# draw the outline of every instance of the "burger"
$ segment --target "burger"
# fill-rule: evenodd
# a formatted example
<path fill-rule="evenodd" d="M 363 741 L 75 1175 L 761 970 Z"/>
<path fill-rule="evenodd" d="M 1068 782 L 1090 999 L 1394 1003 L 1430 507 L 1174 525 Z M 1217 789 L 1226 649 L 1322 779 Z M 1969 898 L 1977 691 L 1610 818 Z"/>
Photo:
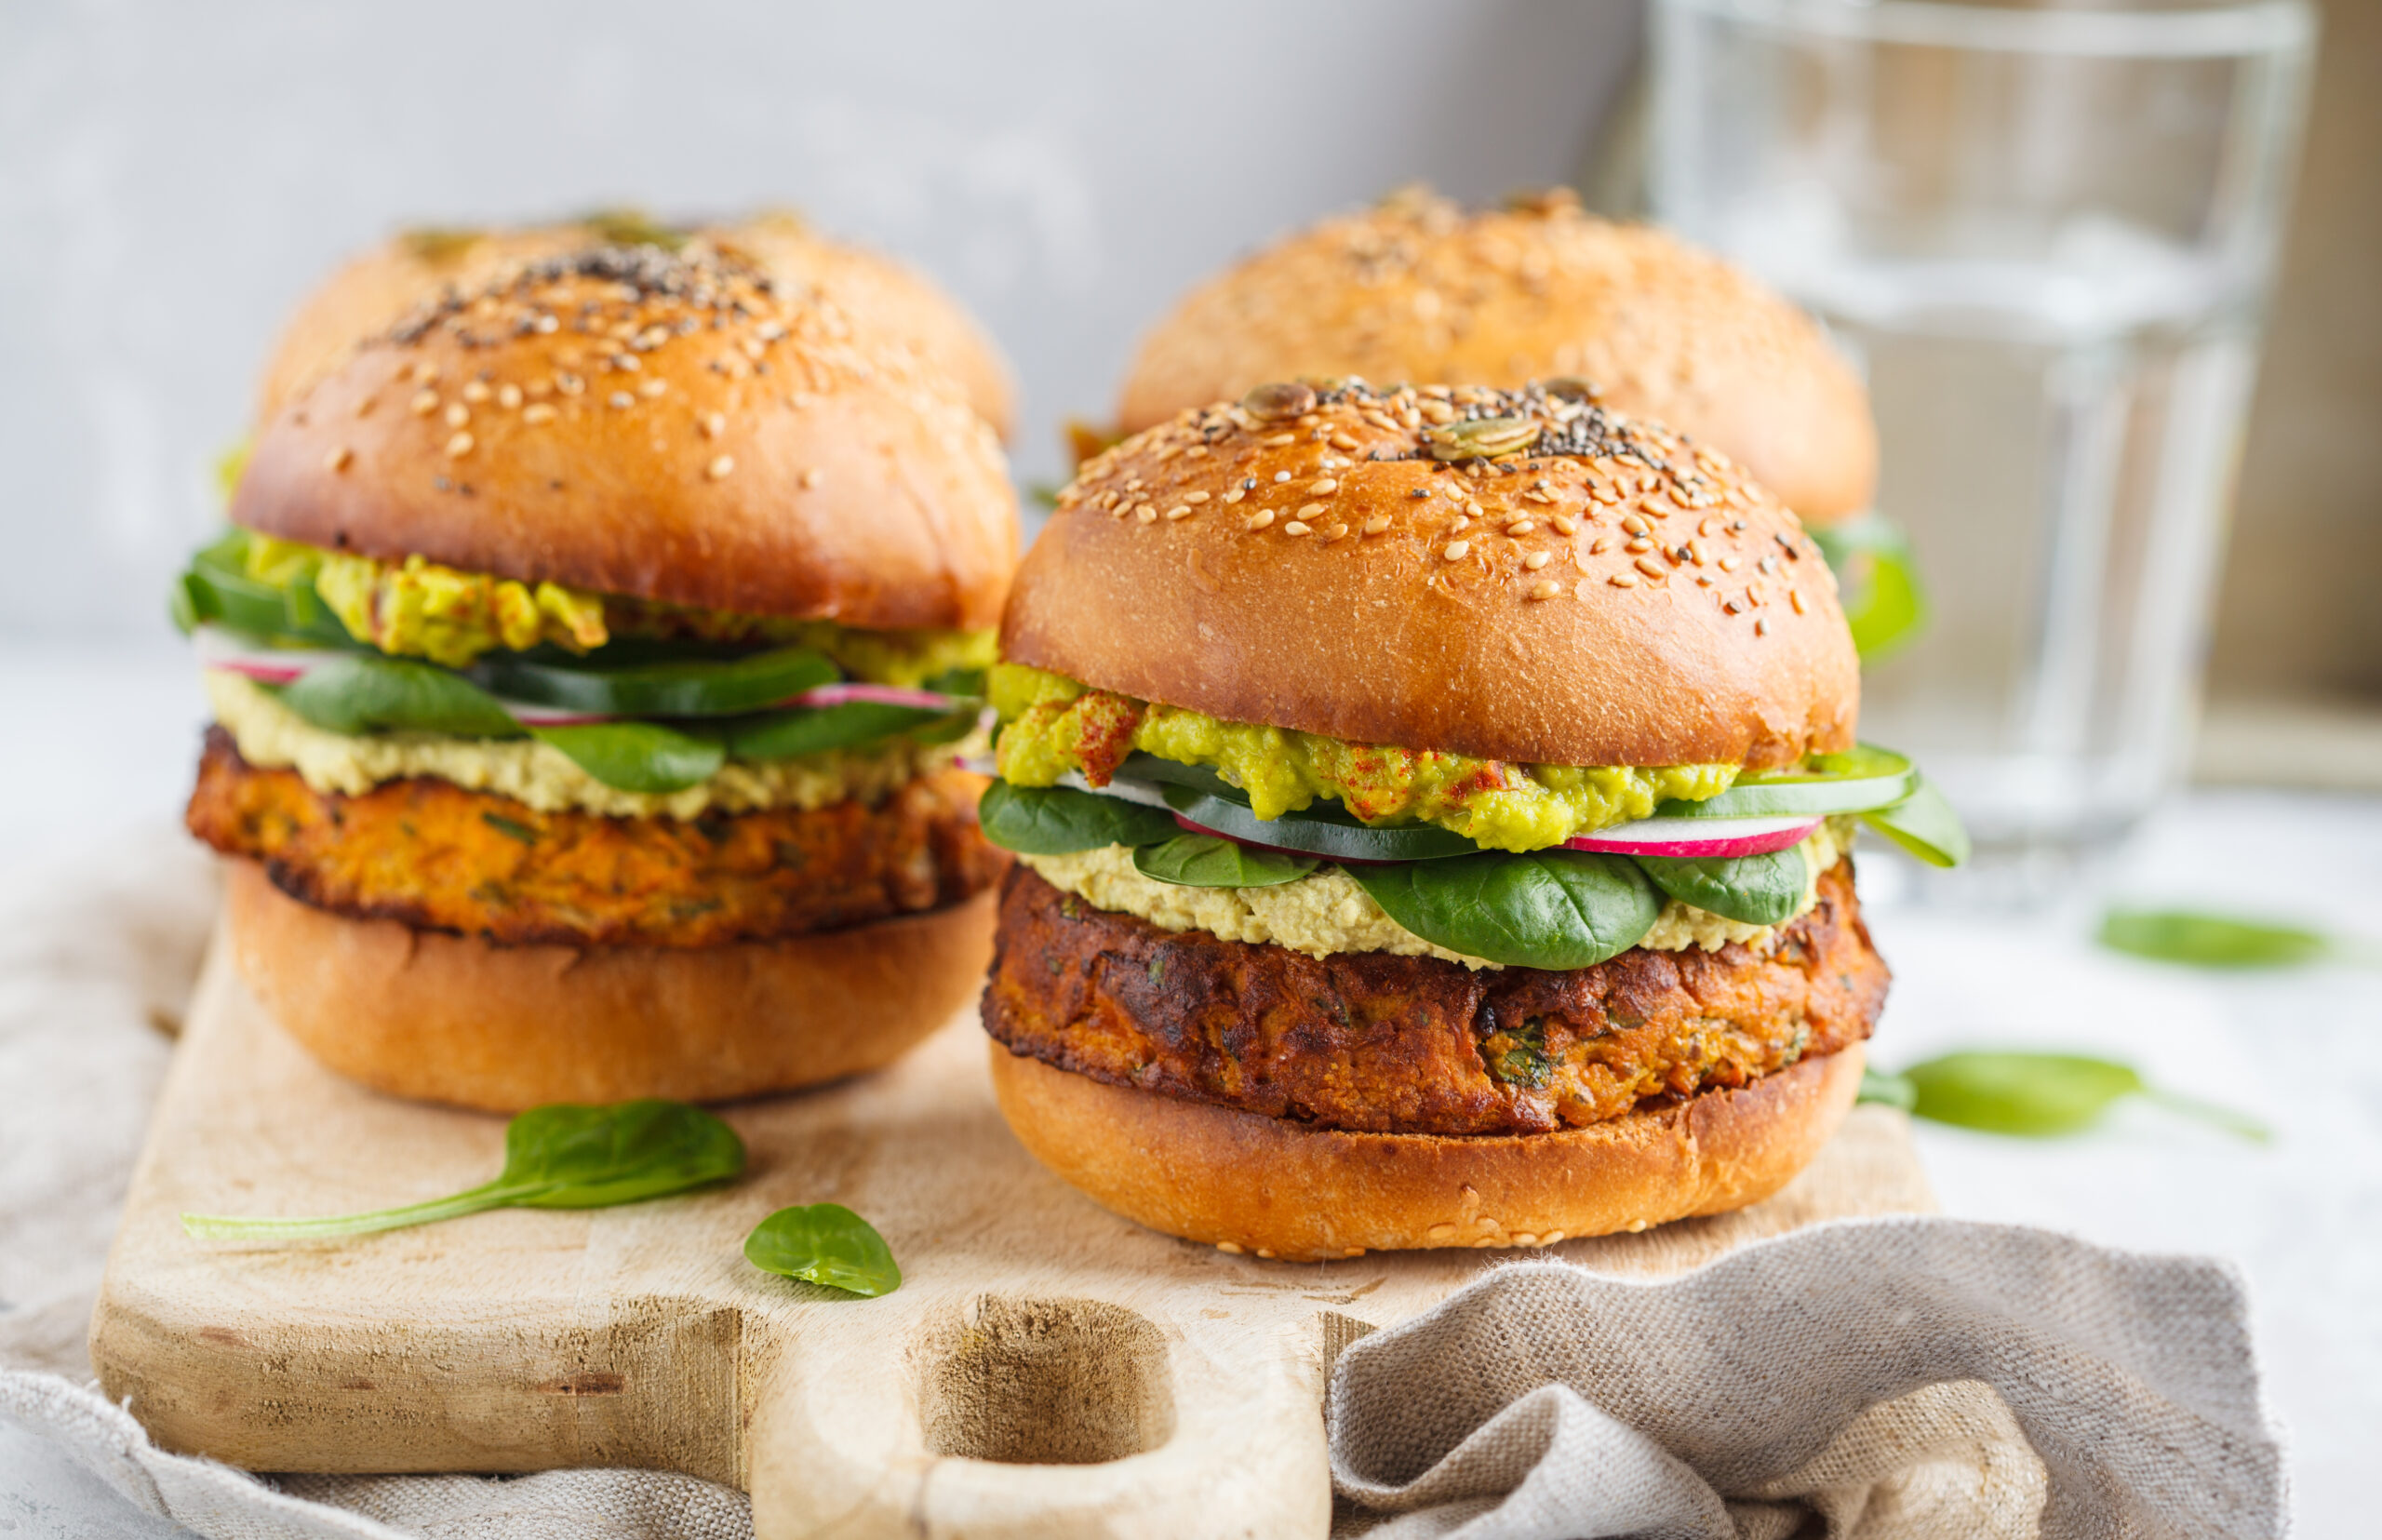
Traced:
<path fill-rule="evenodd" d="M 1960 827 L 1904 757 L 1856 742 L 1858 668 L 1829 571 L 1800 521 L 1733 460 L 1672 430 L 1612 411 L 1578 382 L 1389 389 L 1287 382 L 1174 415 L 1084 463 L 1018 572 L 988 689 L 998 724 L 982 826 L 1011 852 L 983 1011 L 1000 1107 L 1028 1150 L 1102 1205 L 1166 1233 L 1265 1257 L 1334 1258 L 1382 1247 L 1530 1246 L 1735 1209 L 1773 1193 L 1812 1158 L 1853 1103 L 1889 975 L 1861 921 L 1850 848 L 1865 822 L 1934 862 L 1961 856 Z"/>
<path fill-rule="evenodd" d="M 978 834 L 979 777 L 960 769 L 1017 544 L 1016 509 L 994 435 L 956 384 L 818 297 L 743 256 L 703 243 L 580 246 L 474 275 L 335 355 L 262 422 L 229 504 L 231 530 L 194 556 L 176 592 L 176 616 L 196 639 L 213 711 L 187 824 L 230 860 L 226 917 L 232 959 L 262 1005 L 329 1068 L 388 1092 L 490 1109 L 636 1097 L 729 1098 L 810 1084 L 884 1065 L 965 1006 L 988 955 L 994 884 L 1009 859 Z"/>
<path fill-rule="evenodd" d="M 417 305 L 451 289 L 469 290 L 515 267 L 595 245 L 657 246 L 675 250 L 693 240 L 756 265 L 787 293 L 807 293 L 848 317 L 876 347 L 906 350 L 917 367 L 954 382 L 980 415 L 1005 437 L 1015 421 L 1015 386 L 1009 366 L 975 320 L 924 276 L 882 253 L 827 238 L 791 212 L 767 211 L 730 221 L 668 225 L 635 210 L 613 210 L 549 224 L 505 227 L 419 227 L 350 261 L 307 298 L 288 323 L 261 382 L 258 418 L 266 422 L 293 395 L 339 362 L 355 342 L 386 330 Z"/>
<path fill-rule="evenodd" d="M 1854 639 L 1866 656 L 1888 649 L 1920 621 L 1920 604 L 1904 538 L 1869 511 L 1877 476 L 1877 441 L 1864 386 L 1810 316 L 1735 267 L 1650 226 L 1611 222 L 1584 213 L 1568 189 L 1526 195 L 1494 210 L 1471 212 L 1421 189 L 1406 189 L 1365 211 L 1326 220 L 1247 259 L 1194 289 L 1146 335 L 1128 372 L 1117 410 L 1121 431 L 1137 432 L 1265 382 L 1315 376 L 1517 387 L 1529 380 L 1571 377 L 1590 381 L 1612 409 L 1660 421 L 1729 455 L 1798 514 L 1840 574 Z"/>

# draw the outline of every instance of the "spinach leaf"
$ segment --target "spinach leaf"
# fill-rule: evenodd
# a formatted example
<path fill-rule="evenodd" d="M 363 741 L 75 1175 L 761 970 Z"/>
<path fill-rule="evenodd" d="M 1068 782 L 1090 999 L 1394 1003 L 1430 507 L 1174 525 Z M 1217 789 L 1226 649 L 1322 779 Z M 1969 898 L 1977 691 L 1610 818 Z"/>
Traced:
<path fill-rule="evenodd" d="M 1389 865 L 1344 867 L 1398 924 L 1419 937 L 1462 954 L 1513 966 L 1569 971 L 1597 964 L 1636 944 L 1661 914 L 1662 896 L 1638 866 L 1626 857 L 1560 850 L 1516 854 L 1497 852 Z"/>
<path fill-rule="evenodd" d="M 1901 1077 L 1913 1090 L 1910 1110 L 1918 1117 L 1960 1127 L 2025 1137 L 2051 1137 L 2079 1132 L 2094 1125 L 2115 1102 L 2133 1094 L 2259 1143 L 2272 1137 L 2264 1125 L 2240 1112 L 2158 1090 L 2129 1065 L 2081 1055 L 2004 1051 L 1970 1051 L 1951 1053 L 1908 1067 Z"/>
<path fill-rule="evenodd" d="M 1799 846 L 1763 854 L 1733 858 L 1633 858 L 1654 884 L 1672 899 L 1728 918 L 1754 925 L 1776 925 L 1793 917 L 1801 904 L 1810 881 L 1809 864 Z"/>
<path fill-rule="evenodd" d="M 820 653 L 797 648 L 784 648 L 721 659 L 686 658 L 626 663 L 600 654 L 594 660 L 549 663 L 515 654 L 491 654 L 472 666 L 471 676 L 499 695 L 574 711 L 618 716 L 692 717 L 739 714 L 770 706 L 838 677 L 835 665 Z"/>
<path fill-rule="evenodd" d="M 747 1260 L 759 1269 L 868 1297 L 883 1296 L 901 1287 L 902 1274 L 882 1236 L 862 1217 L 839 1204 L 823 1203 L 782 1209 L 762 1221 L 747 1238 L 743 1250 Z"/>
<path fill-rule="evenodd" d="M 214 623 L 262 638 L 303 641 L 319 646 L 352 648 L 359 646 L 321 601 L 310 575 L 278 585 L 252 577 L 246 569 L 250 535 L 236 527 L 194 555 L 171 596 L 171 611 L 176 624 L 186 633 L 200 623 Z"/>
<path fill-rule="evenodd" d="M 1250 848 L 1214 836 L 1182 834 L 1159 843 L 1135 848 L 1132 862 L 1139 872 L 1157 880 L 1178 885 L 1216 888 L 1254 888 L 1293 882 L 1314 871 L 1316 860 Z"/>
<path fill-rule="evenodd" d="M 2150 959 L 2210 968 L 2241 969 L 2290 966 L 2320 960 L 2335 950 L 2332 941 L 2315 931 L 2201 912 L 2111 907 L 2105 913 L 2096 937 L 2101 946 Z"/>
<path fill-rule="evenodd" d="M 1971 841 L 1958 816 L 1935 788 L 1922 778 L 1909 796 L 1891 806 L 1863 814 L 1864 822 L 1884 834 L 1909 853 L 1926 864 L 1941 867 L 1957 866 L 1970 858 Z"/>
<path fill-rule="evenodd" d="M 562 1104 L 533 1108 L 515 1117 L 507 1127 L 505 1167 L 494 1181 L 449 1197 L 381 1211 L 341 1217 L 282 1219 L 182 1214 L 184 1231 L 196 1239 L 283 1240 L 361 1235 L 510 1206 L 557 1209 L 602 1207 L 666 1196 L 739 1176 L 746 1160 L 743 1142 L 731 1128 L 715 1116 L 684 1104 L 649 1099 L 598 1106 Z"/>
<path fill-rule="evenodd" d="M 476 738 L 520 737 L 522 730 L 490 695 L 461 676 L 427 663 L 377 656 L 352 656 L 328 661 L 280 690 L 279 700 L 314 726 L 341 734 L 357 735 L 377 730 L 411 730 Z"/>
<path fill-rule="evenodd" d="M 781 711 L 743 718 L 726 726 L 728 752 L 735 758 L 750 761 L 783 759 L 877 741 L 906 730 L 946 721 L 954 713 L 870 702 L 852 702 L 826 707 Z M 973 714 L 958 714 L 964 725 Z"/>
<path fill-rule="evenodd" d="M 592 778 L 609 787 L 633 793 L 667 794 L 699 783 L 718 771 L 726 758 L 726 747 L 717 735 L 641 721 L 611 721 L 531 729 L 533 735 L 562 752 Z"/>
<path fill-rule="evenodd" d="M 1908 1078 L 1866 1067 L 1855 1103 L 1883 1105 L 1907 1112 L 1911 1111 L 1916 1105 L 1918 1094 L 1917 1087 Z"/>
<path fill-rule="evenodd" d="M 978 812 L 982 831 L 995 845 L 1024 854 L 1062 854 L 1116 845 L 1137 846 L 1169 840 L 1181 831 L 1170 812 L 1120 799 L 1064 787 L 1028 788 L 996 780 L 982 799 Z"/>

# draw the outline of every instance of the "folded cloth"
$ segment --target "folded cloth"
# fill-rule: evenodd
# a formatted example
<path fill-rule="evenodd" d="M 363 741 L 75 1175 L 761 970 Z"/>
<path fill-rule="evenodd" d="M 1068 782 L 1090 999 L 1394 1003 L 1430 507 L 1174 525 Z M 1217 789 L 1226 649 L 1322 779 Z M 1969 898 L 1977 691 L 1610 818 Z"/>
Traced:
<path fill-rule="evenodd" d="M 1327 1413 L 1343 1533 L 1366 1533 L 1388 1540 L 1772 1540 L 1823 1532 L 1834 1540 L 2049 1536 L 2279 1536 L 2286 1515 L 2281 1440 L 2261 1406 L 2241 1281 L 2229 1266 L 2205 1259 L 2129 1255 L 2041 1230 L 1928 1217 L 1837 1222 L 1750 1246 L 1682 1277 L 1649 1285 L 1541 1261 L 1503 1267 L 1411 1322 L 1358 1338 L 1342 1352 L 1332 1374 Z"/>
<path fill-rule="evenodd" d="M 1696 1272 L 1650 1285 L 1539 1262 L 1502 1268 L 1415 1321 L 1358 1337 L 1340 1355 L 1328 1408 L 1344 1530 L 1385 1536 L 1630 1536 L 1993 1540 L 2046 1535 L 2274 1535 L 2282 1530 L 2281 1455 L 2258 1404 L 2239 1282 L 2215 1263 L 2123 1256 L 2041 1232 L 1913 1218 L 1831 1225 L 1747 1248 Z M 679 1474 L 626 1470 L 563 1471 L 511 1480 L 467 1476 L 264 1478 L 160 1449 L 92 1381 L 83 1338 L 111 1233 L 216 907 L 211 864 L 176 831 L 154 830 L 53 866 L 0 870 L 0 1526 L 29 1535 L 229 1540 L 542 1540 L 548 1536 L 746 1540 L 752 1519 L 743 1494 Z M 1335 1317 L 1325 1340 L 1346 1343 L 1364 1324 Z"/>

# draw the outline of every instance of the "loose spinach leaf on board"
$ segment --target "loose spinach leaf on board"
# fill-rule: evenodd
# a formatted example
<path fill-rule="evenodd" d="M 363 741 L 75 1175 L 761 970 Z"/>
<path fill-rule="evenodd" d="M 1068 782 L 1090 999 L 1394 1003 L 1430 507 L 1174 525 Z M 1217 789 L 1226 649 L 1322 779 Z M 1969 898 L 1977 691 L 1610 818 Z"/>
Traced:
<path fill-rule="evenodd" d="M 728 752 L 735 758 L 752 762 L 783 759 L 869 743 L 949 720 L 955 713 L 870 702 L 851 702 L 831 706 L 770 713 L 740 719 L 726 726 Z M 970 714 L 958 714 L 963 732 Z"/>
<path fill-rule="evenodd" d="M 1062 854 L 1116 845 L 1137 846 L 1167 841 L 1182 831 L 1170 812 L 1117 798 L 1063 787 L 1027 788 L 997 780 L 985 792 L 979 808 L 979 824 L 986 837 L 1002 848 L 1024 854 Z"/>
<path fill-rule="evenodd" d="M 1857 1103 L 1888 1105 L 1906 1112 L 1911 1111 L 1917 1101 L 1917 1087 L 1906 1077 L 1865 1067 L 1863 1078 L 1856 1098 Z"/>
<path fill-rule="evenodd" d="M 603 1207 L 670 1195 L 738 1176 L 744 1167 L 745 1150 L 736 1132 L 718 1118 L 685 1104 L 649 1099 L 605 1105 L 555 1105 L 526 1110 L 508 1124 L 504 1169 L 494 1181 L 449 1197 L 360 1214 L 323 1218 L 274 1219 L 184 1214 L 181 1219 L 187 1234 L 201 1239 L 284 1240 L 361 1235 L 510 1206 L 557 1209 Z"/>
<path fill-rule="evenodd" d="M 1420 937 L 1453 951 L 1510 966 L 1569 970 L 1593 966 L 1634 946 L 1660 916 L 1663 897 L 1639 867 L 1626 857 L 1559 850 L 1515 854 L 1497 852 L 1392 865 L 1344 867 L 1398 924 Z"/>
<path fill-rule="evenodd" d="M 1957 866 L 1970 859 L 1971 841 L 1958 816 L 1937 790 L 1922 778 L 1909 796 L 1893 806 L 1863 814 L 1863 820 L 1921 862 L 1940 867 Z"/>
<path fill-rule="evenodd" d="M 2293 966 L 2322 959 L 2335 950 L 2334 944 L 2322 933 L 2310 930 L 2202 912 L 2111 907 L 2103 917 L 2096 938 L 2103 947 L 2155 960 L 2221 969 L 2246 969 Z"/>
<path fill-rule="evenodd" d="M 903 1275 L 881 1235 L 863 1218 L 840 1204 L 823 1203 L 785 1208 L 769 1215 L 748 1236 L 743 1248 L 747 1260 L 759 1269 L 868 1297 L 879 1297 L 899 1289 Z"/>
<path fill-rule="evenodd" d="M 2135 1094 L 2176 1112 L 2261 1143 L 2272 1136 L 2263 1124 L 2236 1111 L 2153 1088 L 2132 1065 L 2082 1055 L 2006 1051 L 1965 1051 L 1944 1055 L 1906 1068 L 1900 1078 L 1913 1089 L 1909 1110 L 1919 1118 L 1970 1129 L 2025 1137 L 2051 1137 L 2081 1132 L 2096 1123 L 2111 1105 Z"/>
<path fill-rule="evenodd" d="M 518 738 L 524 730 L 488 692 L 458 675 L 431 664 L 384 657 L 352 656 L 327 661 L 278 691 L 281 702 L 313 725 L 340 734 L 355 735 L 380 730 L 412 730 L 463 737 Z"/>
<path fill-rule="evenodd" d="M 1253 849 L 1216 837 L 1185 833 L 1158 843 L 1138 847 L 1133 850 L 1133 864 L 1139 872 L 1157 880 L 1177 885 L 1219 888 L 1255 888 L 1292 882 L 1313 872 L 1318 863 L 1314 859 Z"/>
<path fill-rule="evenodd" d="M 668 794 L 701 783 L 717 772 L 726 760 L 726 744 L 713 732 L 683 730 L 657 723 L 627 720 L 532 728 L 532 735 L 560 751 L 595 780 L 615 789 L 642 794 Z"/>
<path fill-rule="evenodd" d="M 1792 917 L 1800 907 L 1810 882 L 1809 864 L 1799 846 L 1765 854 L 1733 858 L 1633 858 L 1655 885 L 1673 899 L 1727 918 L 1756 925 L 1775 925 Z"/>

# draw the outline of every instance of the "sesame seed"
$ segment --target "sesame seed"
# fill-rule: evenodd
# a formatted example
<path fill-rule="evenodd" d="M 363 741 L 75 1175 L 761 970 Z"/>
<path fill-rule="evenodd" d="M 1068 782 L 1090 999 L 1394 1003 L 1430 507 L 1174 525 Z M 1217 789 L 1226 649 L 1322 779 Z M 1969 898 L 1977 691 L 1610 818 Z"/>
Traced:
<path fill-rule="evenodd" d="M 1463 540 L 1456 540 L 1449 542 L 1443 549 L 1441 554 L 1444 559 L 1451 561 L 1461 560 L 1469 551 L 1469 542 Z"/>
<path fill-rule="evenodd" d="M 1613 573 L 1607 581 L 1613 586 L 1626 588 L 1637 586 L 1639 580 L 1635 573 L 1627 571 Z"/>
<path fill-rule="evenodd" d="M 1370 536 L 1384 533 L 1391 527 L 1392 520 L 1386 515 L 1375 515 L 1367 518 L 1362 527 L 1363 535 Z"/>
<path fill-rule="evenodd" d="M 409 401 L 409 409 L 414 415 L 426 416 L 438 409 L 439 400 L 435 391 L 424 389 L 418 392 Z"/>
<path fill-rule="evenodd" d="M 545 403 L 535 403 L 524 408 L 522 415 L 523 422 L 530 424 L 540 424 L 553 421 L 557 414 L 555 406 Z"/>
<path fill-rule="evenodd" d="M 1188 516 L 1193 511 L 1189 506 L 1178 505 L 1168 510 L 1165 516 L 1170 521 L 1176 520 Z"/>
<path fill-rule="evenodd" d="M 1766 619 L 1757 617 L 1753 629 L 1756 636 L 1766 636 L 1768 631 Z"/>
<path fill-rule="evenodd" d="M 1625 547 L 1626 551 L 1633 553 L 1644 553 L 1653 549 L 1653 542 L 1642 535 L 1628 542 Z"/>
<path fill-rule="evenodd" d="M 1741 612 L 1741 606 L 1733 598 L 1724 598 L 1721 607 L 1726 614 L 1734 615 Z"/>
<path fill-rule="evenodd" d="M 1723 572 L 1735 572 L 1742 564 L 1741 558 L 1734 556 L 1725 556 L 1719 560 L 1718 565 Z"/>
<path fill-rule="evenodd" d="M 731 474 L 735 467 L 733 457 L 723 454 L 713 459 L 705 467 L 705 475 L 710 479 L 716 480 L 722 479 Z"/>
<path fill-rule="evenodd" d="M 1228 1254 L 1237 1255 L 1245 1254 L 1244 1248 L 1236 1243 L 1228 1241 L 1223 1241 L 1216 1243 L 1216 1250 Z"/>
<path fill-rule="evenodd" d="M 491 389 L 484 381 L 475 380 L 468 382 L 463 386 L 461 394 L 465 401 L 476 404 L 486 402 L 491 395 Z"/>
<path fill-rule="evenodd" d="M 1532 533 L 1535 527 L 1532 521 L 1525 518 L 1517 520 L 1507 525 L 1504 531 L 1507 536 L 1518 537 Z"/>
<path fill-rule="evenodd" d="M 1318 502 L 1305 503 L 1298 509 L 1296 516 L 1303 519 L 1311 517 L 1325 511 L 1328 504 Z"/>
<path fill-rule="evenodd" d="M 1211 500 L 1211 494 L 1203 490 L 1196 490 L 1182 494 L 1182 500 L 1185 504 L 1198 505 L 1203 504 Z"/>
<path fill-rule="evenodd" d="M 1245 521 L 1245 529 L 1250 531 L 1261 530 L 1274 523 L 1275 516 L 1271 510 L 1261 509 L 1249 516 Z"/>
<path fill-rule="evenodd" d="M 1547 600 L 1558 596 L 1562 591 L 1562 585 L 1551 580 L 1541 580 L 1532 585 L 1529 592 L 1530 598 L 1533 600 Z"/>
<path fill-rule="evenodd" d="M 1290 536 L 1304 536 L 1310 531 L 1311 526 L 1298 519 L 1293 518 L 1283 525 L 1283 532 Z"/>
<path fill-rule="evenodd" d="M 354 457 L 352 449 L 345 447 L 341 447 L 330 451 L 326 460 L 327 469 L 333 473 L 343 471 L 352 462 Z M 1800 599 L 1797 605 L 1800 610 Z"/>
<path fill-rule="evenodd" d="M 1544 568 L 1550 560 L 1550 554 L 1545 551 L 1534 551 L 1524 558 L 1523 565 L 1526 569 L 1536 570 Z"/>
<path fill-rule="evenodd" d="M 668 388 L 665 381 L 657 378 L 645 381 L 638 386 L 638 394 L 648 398 L 656 398 L 664 394 Z"/>
<path fill-rule="evenodd" d="M 806 489 L 815 489 L 820 486 L 823 479 L 823 473 L 821 469 L 814 467 L 804 470 L 799 478 L 799 485 Z"/>
<path fill-rule="evenodd" d="M 641 360 L 633 354 L 622 353 L 613 355 L 609 361 L 612 367 L 619 370 L 632 372 L 639 371 L 642 368 Z"/>
<path fill-rule="evenodd" d="M 1599 537 L 1589 547 L 1589 555 L 1600 555 L 1610 550 L 1614 542 L 1610 535 Z"/>
<path fill-rule="evenodd" d="M 1242 501 L 1245 495 L 1244 491 L 1238 487 L 1225 491 L 1221 502 L 1227 505 L 1236 504 Z"/>
<path fill-rule="evenodd" d="M 1805 602 L 1799 589 L 1789 588 L 1788 593 L 1789 603 L 1798 615 L 1807 613 Z"/>
<path fill-rule="evenodd" d="M 1262 437 L 1259 441 L 1264 447 L 1272 448 L 1287 447 L 1296 442 L 1296 434 L 1286 432 Z"/>
<path fill-rule="evenodd" d="M 1138 522 L 1144 524 L 1156 523 L 1158 513 L 1154 505 L 1149 503 L 1142 503 L 1135 508 L 1135 516 Z"/>
<path fill-rule="evenodd" d="M 635 406 L 636 397 L 628 391 L 614 391 L 608 398 L 610 406 L 616 408 L 625 408 Z"/>
<path fill-rule="evenodd" d="M 1335 523 L 1327 529 L 1326 533 L 1327 539 L 1334 541 L 1345 537 L 1348 532 L 1348 526 L 1344 523 Z"/>
<path fill-rule="evenodd" d="M 699 421 L 699 429 L 703 436 L 713 438 L 719 436 L 725 431 L 726 420 L 724 413 L 714 411 L 704 414 Z"/>
<path fill-rule="evenodd" d="M 1555 515 L 1548 521 L 1556 531 L 1567 537 L 1577 532 L 1577 521 L 1568 516 Z"/>
<path fill-rule="evenodd" d="M 1450 526 L 1450 533 L 1454 534 L 1461 534 L 1468 529 L 1471 523 L 1470 517 L 1465 516 L 1458 516 Z"/>
<path fill-rule="evenodd" d="M 443 416 L 448 425 L 453 428 L 461 428 L 468 422 L 471 415 L 468 408 L 459 402 L 448 406 Z"/>
<path fill-rule="evenodd" d="M 565 372 L 556 374 L 555 382 L 556 389 L 568 395 L 576 395 L 582 394 L 585 387 L 583 379 L 576 374 Z"/>
<path fill-rule="evenodd" d="M 1354 451 L 1358 446 L 1357 441 L 1344 431 L 1336 431 L 1330 435 L 1328 441 L 1332 447 L 1345 452 Z"/>
<path fill-rule="evenodd" d="M 1650 527 L 1642 518 L 1634 514 L 1625 516 L 1621 521 L 1621 527 L 1626 532 L 1637 536 L 1644 536 L 1649 532 Z"/>
<path fill-rule="evenodd" d="M 1318 496 L 1328 495 L 1337 490 L 1338 483 L 1336 479 L 1327 476 L 1318 479 L 1313 483 L 1309 489 L 1312 494 Z"/>
<path fill-rule="evenodd" d="M 500 387 L 495 394 L 499 405 L 506 409 L 514 409 L 519 408 L 523 398 L 520 387 L 509 382 Z"/>
<path fill-rule="evenodd" d="M 1287 471 L 1275 473 L 1273 479 L 1274 484 L 1284 484 L 1289 482 L 1291 478 L 1291 473 Z"/>
<path fill-rule="evenodd" d="M 475 441 L 470 432 L 457 432 L 449 437 L 445 446 L 445 452 L 450 458 L 459 458 L 469 453 L 474 447 Z"/>
<path fill-rule="evenodd" d="M 1639 571 L 1651 578 L 1659 579 L 1666 575 L 1666 570 L 1660 562 L 1651 556 L 1640 556 L 1635 564 Z"/>

